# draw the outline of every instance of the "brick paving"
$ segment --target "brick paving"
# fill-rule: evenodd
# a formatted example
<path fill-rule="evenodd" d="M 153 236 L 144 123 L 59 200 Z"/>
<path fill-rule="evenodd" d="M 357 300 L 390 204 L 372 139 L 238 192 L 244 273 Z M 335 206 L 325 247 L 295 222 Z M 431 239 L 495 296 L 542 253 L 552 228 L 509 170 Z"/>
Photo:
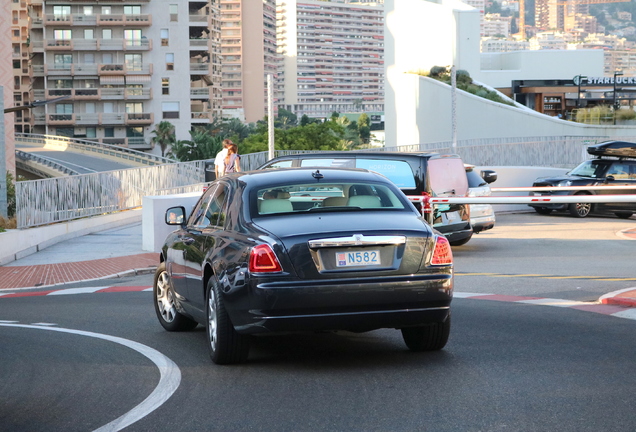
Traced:
<path fill-rule="evenodd" d="M 20 266 L 14 266 L 8 265 L 0 267 L 0 289 L 10 289 L 32 287 L 43 287 L 66 283 L 106 278 L 123 273 L 143 269 L 155 268 L 158 264 L 158 253 L 144 253 L 135 255 L 66 263 Z"/>

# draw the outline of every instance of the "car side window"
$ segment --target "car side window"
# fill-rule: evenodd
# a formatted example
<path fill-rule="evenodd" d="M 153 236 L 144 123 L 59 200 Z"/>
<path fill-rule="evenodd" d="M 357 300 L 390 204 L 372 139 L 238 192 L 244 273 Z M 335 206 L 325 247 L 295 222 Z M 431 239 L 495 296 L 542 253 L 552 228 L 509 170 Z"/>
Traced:
<path fill-rule="evenodd" d="M 346 168 L 355 168 L 355 159 L 337 158 L 308 158 L 300 161 L 300 167 L 323 167 Z"/>
<path fill-rule="evenodd" d="M 208 227 L 216 227 L 223 228 L 226 219 L 225 215 L 226 209 L 227 189 L 224 185 L 220 185 L 215 192 L 206 212 L 206 218 L 208 222 Z"/>
<path fill-rule="evenodd" d="M 291 160 L 282 160 L 272 163 L 272 164 L 265 167 L 265 169 L 269 169 L 282 168 L 292 167 L 293 161 Z"/>
<path fill-rule="evenodd" d="M 196 205 L 190 217 L 188 225 L 199 228 L 202 226 L 207 226 L 208 222 L 204 220 L 206 216 L 206 210 L 213 196 L 216 191 L 216 188 L 209 188 Z"/>
<path fill-rule="evenodd" d="M 630 178 L 630 166 L 626 164 L 614 163 L 609 169 L 606 176 L 612 176 L 616 179 L 620 179 L 621 180 Z"/>

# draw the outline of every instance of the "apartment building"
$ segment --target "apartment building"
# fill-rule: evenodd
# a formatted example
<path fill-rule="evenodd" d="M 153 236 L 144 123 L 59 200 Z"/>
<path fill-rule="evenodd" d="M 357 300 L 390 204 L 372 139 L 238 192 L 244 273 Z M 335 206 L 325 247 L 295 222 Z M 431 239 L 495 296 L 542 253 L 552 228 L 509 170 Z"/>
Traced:
<path fill-rule="evenodd" d="M 482 37 L 493 37 L 497 36 L 502 37 L 509 37 L 510 33 L 512 17 L 502 17 L 500 14 L 496 13 L 494 14 L 486 14 L 482 22 L 483 28 Z"/>
<path fill-rule="evenodd" d="M 24 100 L 28 92 L 34 100 L 61 98 L 65 99 L 34 109 L 29 129 L 33 132 L 82 138 L 138 149 L 149 149 L 155 124 L 165 120 L 175 125 L 177 139 L 188 139 L 192 126 L 209 124 L 221 115 L 220 21 L 218 0 L 200 0 L 178 1 L 122 0 L 115 2 L 92 1 L 26 0 L 30 11 L 28 42 L 32 80 L 30 89 L 23 87 L 20 92 Z"/>
<path fill-rule="evenodd" d="M 275 0 L 220 0 L 222 76 L 223 116 L 227 118 L 236 118 L 248 122 L 255 122 L 264 118 L 267 113 L 267 75 L 271 74 L 276 79 L 278 63 L 276 49 L 276 27 Z"/>
<path fill-rule="evenodd" d="M 511 52 L 516 51 L 529 50 L 529 42 L 525 40 L 522 41 L 498 38 L 493 38 L 487 37 L 481 39 L 480 44 L 482 53 L 488 53 Z"/>
<path fill-rule="evenodd" d="M 384 12 L 382 3 L 357 2 L 344 0 L 336 1 L 305 0 L 301 2 L 294 0 L 276 0 L 276 6 L 278 54 L 282 57 L 278 77 L 278 89 L 279 106 L 291 111 L 300 116 L 305 115 L 315 118 L 329 117 L 333 112 L 383 112 L 384 105 Z"/>

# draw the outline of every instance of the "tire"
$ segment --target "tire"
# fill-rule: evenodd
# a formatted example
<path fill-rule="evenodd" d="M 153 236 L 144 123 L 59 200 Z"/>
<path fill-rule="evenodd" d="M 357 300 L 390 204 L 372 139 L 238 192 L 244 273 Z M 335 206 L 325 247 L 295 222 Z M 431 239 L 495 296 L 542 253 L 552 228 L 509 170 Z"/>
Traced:
<path fill-rule="evenodd" d="M 240 363 L 247 359 L 249 352 L 249 336 L 237 333 L 227 313 L 218 285 L 212 276 L 208 282 L 206 290 L 207 313 L 206 330 L 209 351 L 211 359 L 214 363 L 222 365 Z"/>
<path fill-rule="evenodd" d="M 197 326 L 196 322 L 178 312 L 176 307 L 174 291 L 164 262 L 159 265 L 155 274 L 153 286 L 153 294 L 155 310 L 160 323 L 167 331 L 175 332 L 192 330 Z"/>
<path fill-rule="evenodd" d="M 552 214 L 552 209 L 550 209 L 543 207 L 534 207 L 535 212 L 541 215 L 549 215 L 551 212 Z"/>
<path fill-rule="evenodd" d="M 444 322 L 431 324 L 419 327 L 410 327 L 401 329 L 402 335 L 405 343 L 409 349 L 414 352 L 431 351 L 441 350 L 447 343 L 449 337 L 451 325 L 451 317 L 450 314 Z"/>
<path fill-rule="evenodd" d="M 568 210 L 570 214 L 574 217 L 579 218 L 583 218 L 588 216 L 592 210 L 592 203 L 573 203 L 568 206 Z M 579 192 L 574 195 L 589 195 L 583 192 Z"/>
<path fill-rule="evenodd" d="M 634 214 L 631 212 L 619 212 L 614 214 L 616 215 L 616 216 L 622 219 L 628 219 Z"/>
<path fill-rule="evenodd" d="M 451 242 L 448 243 L 452 246 L 461 246 L 469 242 L 472 237 L 472 233 L 471 235 L 463 239 Z"/>

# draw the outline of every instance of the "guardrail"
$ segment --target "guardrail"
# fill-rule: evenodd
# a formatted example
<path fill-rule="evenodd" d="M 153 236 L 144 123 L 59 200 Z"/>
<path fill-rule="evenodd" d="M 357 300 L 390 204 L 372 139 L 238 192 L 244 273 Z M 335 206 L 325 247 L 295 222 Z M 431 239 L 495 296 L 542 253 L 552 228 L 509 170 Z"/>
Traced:
<path fill-rule="evenodd" d="M 16 213 L 17 225 L 19 229 L 37 226 L 135 208 L 141 206 L 143 196 L 165 194 L 165 190 L 182 187 L 192 187 L 205 181 L 205 161 L 175 163 L 139 168 L 53 178 L 49 179 L 16 182 Z"/>
<path fill-rule="evenodd" d="M 71 148 L 77 150 L 84 151 L 88 151 L 137 163 L 150 166 L 162 164 L 175 163 L 176 161 L 171 159 L 135 150 L 107 144 L 86 140 L 59 136 L 17 133 L 15 136 L 16 144 L 25 143 L 39 144 L 47 146 Z"/>

